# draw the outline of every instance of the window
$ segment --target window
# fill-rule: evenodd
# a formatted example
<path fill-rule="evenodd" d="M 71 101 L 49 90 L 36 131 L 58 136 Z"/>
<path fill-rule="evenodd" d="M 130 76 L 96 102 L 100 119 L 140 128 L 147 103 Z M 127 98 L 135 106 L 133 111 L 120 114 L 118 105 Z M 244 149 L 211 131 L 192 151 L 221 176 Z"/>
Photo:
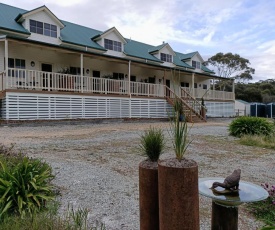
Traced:
<path fill-rule="evenodd" d="M 136 76 L 132 75 L 130 77 L 130 81 L 136 82 Z"/>
<path fill-rule="evenodd" d="M 122 51 L 122 50 L 121 46 L 122 48 L 121 42 L 111 40 L 107 39 L 104 39 L 104 47 L 109 50 L 112 50 L 120 52 Z"/>
<path fill-rule="evenodd" d="M 198 88 L 198 87 L 197 83 L 194 83 L 194 88 Z"/>
<path fill-rule="evenodd" d="M 26 68 L 25 65 L 25 60 L 23 59 L 18 59 L 8 58 L 8 68 L 24 69 Z M 25 72 L 23 71 L 9 70 L 8 72 L 9 76 L 24 77 L 25 77 Z"/>
<path fill-rule="evenodd" d="M 181 87 L 189 87 L 189 83 L 187 82 L 181 82 Z"/>
<path fill-rule="evenodd" d="M 100 71 L 93 71 L 93 77 L 101 78 L 100 77 Z"/>
<path fill-rule="evenodd" d="M 201 68 L 201 63 L 196 61 L 192 61 L 192 67 L 199 69 Z"/>
<path fill-rule="evenodd" d="M 207 89 L 207 85 L 205 84 L 203 84 L 203 89 Z"/>
<path fill-rule="evenodd" d="M 70 67 L 70 74 L 75 75 L 81 75 L 80 67 Z M 83 76 L 84 74 L 84 67 L 83 69 Z"/>
<path fill-rule="evenodd" d="M 116 80 L 120 79 L 120 80 L 124 78 L 124 74 L 122 73 L 113 73 L 113 79 L 118 79 Z"/>
<path fill-rule="evenodd" d="M 33 20 L 30 19 L 30 32 L 40 34 L 47 36 L 53 37 L 57 38 L 57 26 L 46 23 L 41 22 Z"/>
<path fill-rule="evenodd" d="M 166 62 L 170 62 L 171 64 L 172 60 L 172 55 L 163 53 L 161 53 L 161 60 Z"/>

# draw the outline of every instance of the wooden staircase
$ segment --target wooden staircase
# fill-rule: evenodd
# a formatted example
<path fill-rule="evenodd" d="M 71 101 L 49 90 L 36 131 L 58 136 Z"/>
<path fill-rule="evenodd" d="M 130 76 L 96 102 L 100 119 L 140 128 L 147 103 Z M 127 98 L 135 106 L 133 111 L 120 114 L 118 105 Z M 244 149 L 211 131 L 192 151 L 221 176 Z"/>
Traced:
<path fill-rule="evenodd" d="M 174 106 L 175 100 L 177 99 L 181 101 L 183 106 L 183 111 L 182 111 L 187 121 L 195 123 L 200 122 L 206 122 L 206 118 L 205 113 L 206 115 L 206 108 L 199 101 L 192 97 L 189 93 L 182 89 L 181 90 L 181 97 L 180 97 L 173 92 L 169 87 L 165 86 L 166 87 L 165 92 L 165 97 L 168 103 Z"/>

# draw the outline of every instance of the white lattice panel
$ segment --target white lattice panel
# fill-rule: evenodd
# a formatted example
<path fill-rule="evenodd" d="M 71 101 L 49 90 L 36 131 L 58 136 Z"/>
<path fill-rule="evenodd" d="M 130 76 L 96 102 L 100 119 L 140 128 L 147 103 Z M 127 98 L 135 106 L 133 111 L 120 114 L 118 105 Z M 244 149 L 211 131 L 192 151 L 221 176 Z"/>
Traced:
<path fill-rule="evenodd" d="M 3 119 L 19 120 L 34 119 L 65 119 L 88 118 L 130 118 L 128 117 L 137 118 L 160 118 L 167 117 L 167 110 L 171 110 L 171 106 L 163 99 L 134 99 L 114 97 L 106 97 L 63 95 L 53 95 L 17 93 L 7 93 L 5 98 L 2 101 L 2 105 L 1 114 Z"/>

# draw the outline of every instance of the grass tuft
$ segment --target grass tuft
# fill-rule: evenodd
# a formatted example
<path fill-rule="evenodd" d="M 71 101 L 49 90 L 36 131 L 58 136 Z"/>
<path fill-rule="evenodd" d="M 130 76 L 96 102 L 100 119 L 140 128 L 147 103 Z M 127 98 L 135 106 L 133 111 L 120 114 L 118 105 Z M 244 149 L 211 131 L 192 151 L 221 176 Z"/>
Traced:
<path fill-rule="evenodd" d="M 150 127 L 150 129 L 144 132 L 145 133 L 141 135 L 140 142 L 140 149 L 143 155 L 147 156 L 150 160 L 154 162 L 158 161 L 158 160 L 160 156 L 163 152 L 165 147 L 165 140 L 164 135 L 161 129 L 158 129 Z"/>

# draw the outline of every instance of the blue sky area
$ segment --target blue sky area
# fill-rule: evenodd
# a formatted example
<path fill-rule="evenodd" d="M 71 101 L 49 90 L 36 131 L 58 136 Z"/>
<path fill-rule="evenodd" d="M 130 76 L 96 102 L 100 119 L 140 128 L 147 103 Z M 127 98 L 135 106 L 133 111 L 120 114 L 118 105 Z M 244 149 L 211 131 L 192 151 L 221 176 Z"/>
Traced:
<path fill-rule="evenodd" d="M 99 1 L 93 0 L 46 0 L 42 1 L 38 0 L 33 1 L 29 0 L 2 0 L 0 2 L 28 10 L 44 5 L 48 7 L 58 18 L 86 26 L 103 31 L 114 26 L 119 30 L 124 37 L 129 38 L 153 45 L 159 45 L 164 41 L 169 43 L 174 50 L 185 53 L 198 51 L 205 60 L 219 52 L 229 52 L 236 53 L 250 60 L 251 66 L 256 69 L 254 81 L 269 79 L 275 79 L 275 1 L 265 0 L 230 0 L 226 1 L 214 0 L 198 0 L 193 2 L 185 0 L 160 0 L 156 1 L 142 0 L 103 0 Z"/>

